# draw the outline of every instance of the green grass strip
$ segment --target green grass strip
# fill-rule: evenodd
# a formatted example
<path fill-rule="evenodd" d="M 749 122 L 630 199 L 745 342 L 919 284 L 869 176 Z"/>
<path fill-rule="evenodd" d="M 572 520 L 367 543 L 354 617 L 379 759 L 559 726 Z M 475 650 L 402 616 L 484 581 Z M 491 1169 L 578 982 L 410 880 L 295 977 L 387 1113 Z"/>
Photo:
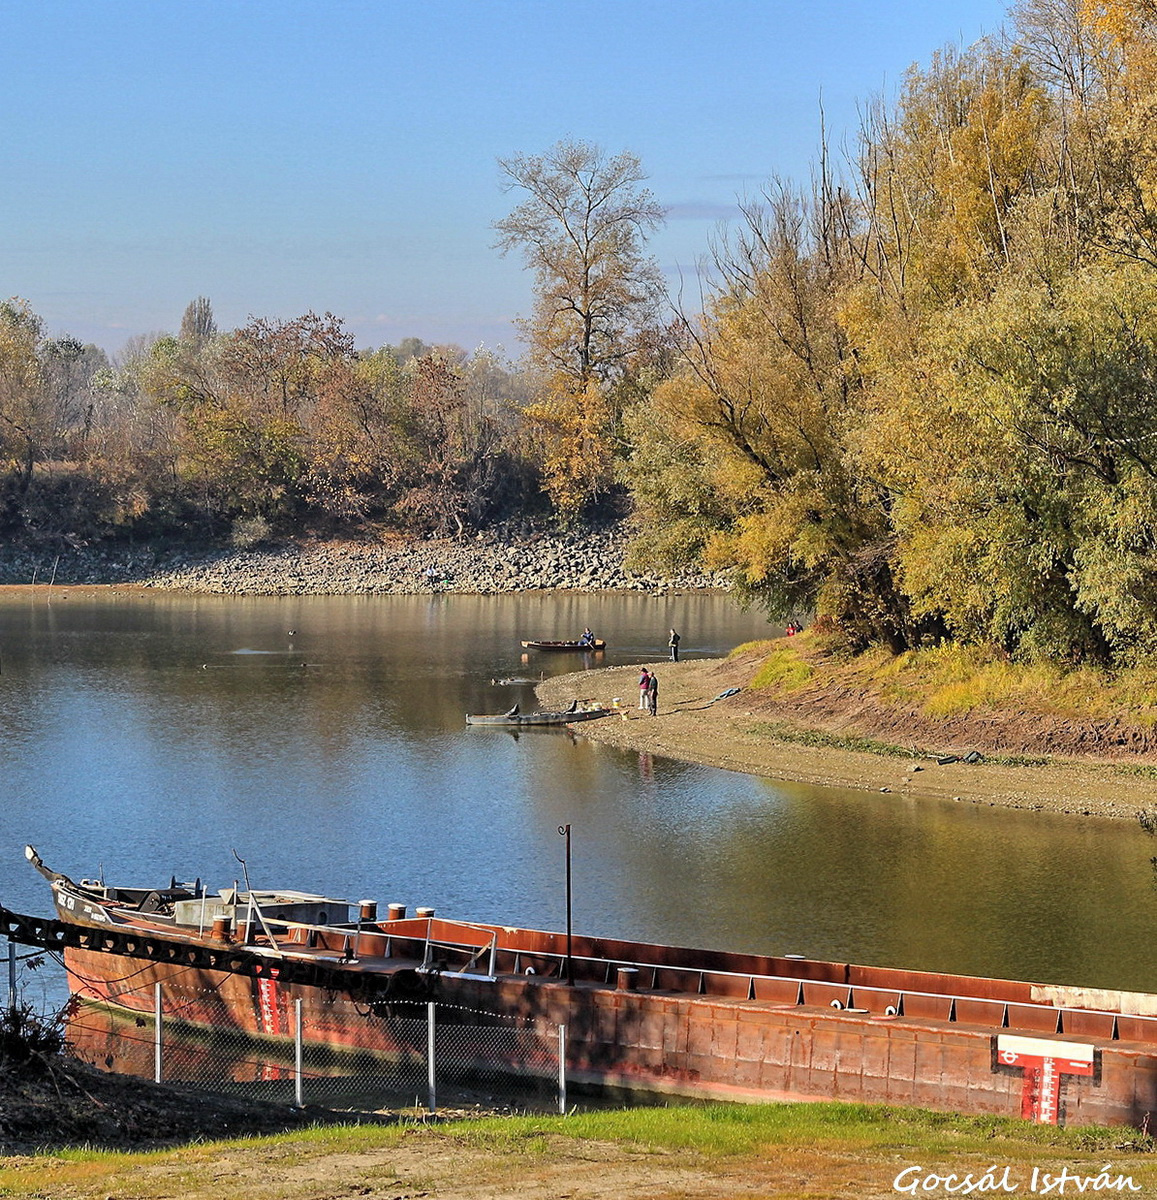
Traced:
<path fill-rule="evenodd" d="M 747 727 L 747 731 L 783 742 L 824 749 L 838 749 L 885 756 L 915 759 L 931 757 L 926 751 L 914 747 L 908 748 L 860 736 L 836 734 L 821 730 L 797 727 L 781 722 L 760 722 Z"/>

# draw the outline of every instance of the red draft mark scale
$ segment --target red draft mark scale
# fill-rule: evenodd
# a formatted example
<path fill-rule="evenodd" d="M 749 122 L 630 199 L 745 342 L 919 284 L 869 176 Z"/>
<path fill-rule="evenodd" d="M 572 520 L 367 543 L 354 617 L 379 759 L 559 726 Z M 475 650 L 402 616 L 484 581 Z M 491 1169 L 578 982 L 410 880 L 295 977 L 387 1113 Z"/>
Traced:
<path fill-rule="evenodd" d="M 997 1038 L 997 1061 L 1003 1066 L 1024 1069 L 1021 1116 L 1038 1123 L 1058 1124 L 1059 1093 L 1062 1075 L 1092 1076 L 1094 1072 L 1095 1047 L 1091 1044 L 1000 1034 Z"/>

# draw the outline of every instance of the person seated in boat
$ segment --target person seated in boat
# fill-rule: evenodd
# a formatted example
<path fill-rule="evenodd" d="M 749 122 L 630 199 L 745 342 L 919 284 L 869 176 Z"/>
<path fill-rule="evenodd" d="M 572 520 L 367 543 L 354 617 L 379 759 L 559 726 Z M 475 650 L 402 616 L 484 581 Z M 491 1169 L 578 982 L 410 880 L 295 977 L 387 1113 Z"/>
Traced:
<path fill-rule="evenodd" d="M 587 627 L 579 639 L 579 644 L 585 647 L 593 647 L 595 642 L 595 638 L 591 629 Z"/>

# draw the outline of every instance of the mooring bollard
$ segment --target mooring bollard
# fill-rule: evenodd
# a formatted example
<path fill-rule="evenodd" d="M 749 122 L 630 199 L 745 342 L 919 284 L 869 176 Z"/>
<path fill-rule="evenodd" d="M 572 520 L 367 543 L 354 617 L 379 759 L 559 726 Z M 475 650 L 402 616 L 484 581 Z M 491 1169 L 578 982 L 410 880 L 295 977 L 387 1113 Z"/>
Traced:
<path fill-rule="evenodd" d="M 617 970 L 617 977 L 616 988 L 620 991 L 635 991 L 637 986 L 638 969 L 630 967 L 619 967 Z"/>

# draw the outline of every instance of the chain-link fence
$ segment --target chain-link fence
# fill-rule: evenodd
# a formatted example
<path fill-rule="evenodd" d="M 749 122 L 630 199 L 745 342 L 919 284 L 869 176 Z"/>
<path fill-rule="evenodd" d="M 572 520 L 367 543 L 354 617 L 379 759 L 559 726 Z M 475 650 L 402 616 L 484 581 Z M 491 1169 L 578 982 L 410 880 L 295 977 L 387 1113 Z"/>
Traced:
<path fill-rule="evenodd" d="M 102 986 L 103 995 L 73 995 L 64 1012 L 65 1034 L 75 1056 L 102 1070 L 303 1106 L 312 1104 L 363 1111 L 407 1107 L 566 1111 L 565 1028 L 538 1018 L 517 1018 L 435 1002 L 361 1002 L 315 988 L 280 989 L 274 980 L 230 976 L 220 990 L 147 983 L 137 976 Z M 18 993 L 13 956 L 9 960 L 9 1003 L 14 1004 Z"/>

